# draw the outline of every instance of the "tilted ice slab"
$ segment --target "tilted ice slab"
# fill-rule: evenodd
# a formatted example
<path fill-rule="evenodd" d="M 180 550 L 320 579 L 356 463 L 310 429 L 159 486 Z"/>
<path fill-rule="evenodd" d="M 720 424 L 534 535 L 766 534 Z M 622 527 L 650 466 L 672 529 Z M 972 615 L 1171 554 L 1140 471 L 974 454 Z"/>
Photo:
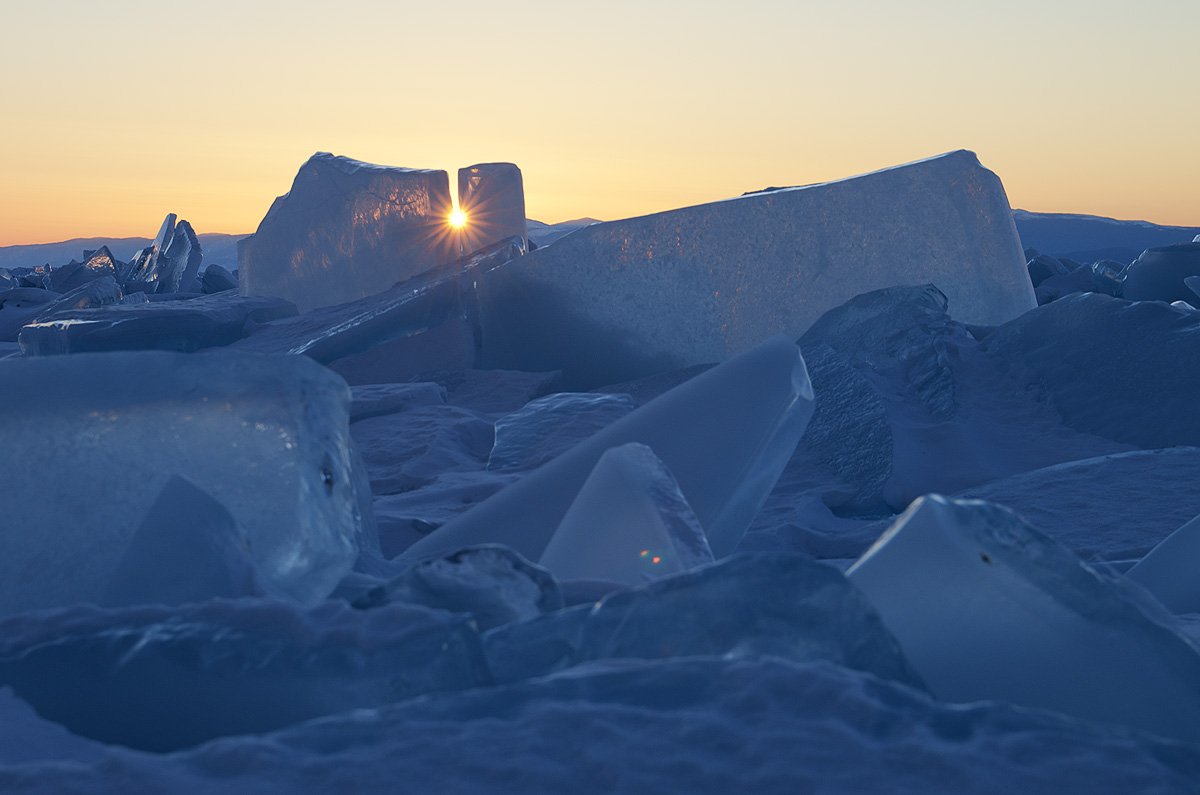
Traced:
<path fill-rule="evenodd" d="M 487 681 L 478 639 L 465 617 L 398 604 L 361 612 L 333 599 L 309 610 L 266 600 L 218 600 L 179 608 L 145 607 L 105 610 L 81 606 L 0 621 L 0 686 L 10 686 L 44 717 L 61 723 L 77 735 L 151 751 L 171 751 L 221 736 L 268 731 L 326 714 L 377 706 L 424 693 L 477 686 Z"/>
<path fill-rule="evenodd" d="M 240 291 L 244 295 L 268 295 L 288 299 L 303 311 L 362 298 L 456 258 L 460 249 L 446 221 L 451 207 L 447 172 L 380 166 L 319 152 L 302 165 L 289 192 L 275 200 L 256 232 L 238 243 Z"/>
<path fill-rule="evenodd" d="M 597 580 L 633 585 L 692 569 L 713 561 L 713 555 L 701 526 L 672 475 L 648 446 L 634 442 L 611 448 L 602 455 L 576 497 L 538 562 L 561 580 Z"/>
<path fill-rule="evenodd" d="M 539 559 L 574 499 L 604 452 L 615 446 L 635 441 L 649 446 L 673 474 L 706 533 L 714 554 L 719 557 L 732 552 L 792 453 L 812 414 L 813 396 L 799 348 L 783 338 L 774 338 L 666 393 L 584 441 L 413 545 L 403 555 L 411 559 L 430 556 L 481 543 L 504 543 L 531 560 Z"/>
<path fill-rule="evenodd" d="M 1008 509 L 978 501 L 956 501 L 930 495 L 920 499 L 848 570 L 849 579 L 871 600 L 907 657 L 934 695 L 948 701 L 1003 700 L 1025 706 L 1055 710 L 1082 718 L 1125 725 L 1192 742 L 1200 741 L 1200 653 L 1173 628 L 1168 615 L 1143 594 L 1119 580 L 1103 578 L 1064 547 L 1030 527 Z"/>
<path fill-rule="evenodd" d="M 1195 296 L 1185 282 L 1189 278 L 1200 275 L 1200 243 L 1192 242 L 1149 249 L 1142 253 L 1126 270 L 1123 285 L 1123 295 L 1130 300 L 1191 301 Z"/>
<path fill-rule="evenodd" d="M 0 533 L 0 614 L 100 599 L 152 505 L 173 475 L 184 477 L 226 508 L 244 531 L 263 585 L 270 594 L 309 602 L 325 597 L 353 564 L 358 547 L 373 528 L 364 505 L 362 477 L 351 449 L 348 421 L 349 390 L 338 376 L 300 357 L 264 357 L 222 351 L 197 354 L 135 352 L 0 361 L 0 432 L 6 454 L 0 457 L 0 480 L 12 496 L 4 510 L 4 526 L 22 531 Z"/>
<path fill-rule="evenodd" d="M 999 179 L 969 152 L 961 151 L 837 182 L 774 191 L 587 227 L 489 274 L 480 284 L 484 366 L 531 370 L 563 369 L 567 388 L 585 389 L 674 368 L 725 360 L 776 333 L 796 339 L 824 312 L 865 291 L 902 284 L 934 283 L 948 296 L 956 319 L 977 324 L 999 324 L 1037 305 L 1007 199 Z"/>
<path fill-rule="evenodd" d="M 158 292 L 162 293 L 173 292 L 200 292 L 200 284 L 197 276 L 203 256 L 200 243 L 190 224 L 185 220 L 180 220 L 173 231 L 171 239 L 160 258 Z"/>
<path fill-rule="evenodd" d="M 1147 589 L 1173 613 L 1200 613 L 1200 579 L 1197 575 L 1200 570 L 1200 515 L 1182 526 L 1161 542 L 1127 572 L 1127 576 Z"/>
<path fill-rule="evenodd" d="M 262 297 L 247 297 L 228 292 L 182 300 L 172 300 L 53 311 L 40 314 L 38 320 L 23 327 L 18 338 L 27 357 L 72 353 L 150 349 L 181 351 L 194 351 L 203 348 L 226 345 L 242 338 L 253 324 L 296 315 L 296 307 L 281 299 Z M 104 280 L 98 280 L 84 289 L 93 288 Z"/>
<path fill-rule="evenodd" d="M 265 324 L 238 345 L 240 349 L 265 353 L 302 354 L 326 364 L 341 358 L 366 351 L 383 343 L 417 334 L 454 319 L 473 317 L 472 283 L 481 274 L 525 252 L 524 242 L 514 239 L 508 239 L 431 272 L 394 284 L 376 294 L 335 306 L 325 306 L 296 317 Z"/>

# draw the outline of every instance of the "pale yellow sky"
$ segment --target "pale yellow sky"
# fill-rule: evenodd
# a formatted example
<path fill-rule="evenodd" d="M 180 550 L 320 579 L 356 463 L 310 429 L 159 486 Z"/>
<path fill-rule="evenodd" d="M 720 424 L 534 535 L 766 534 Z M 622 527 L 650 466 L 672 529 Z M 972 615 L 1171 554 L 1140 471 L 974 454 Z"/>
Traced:
<path fill-rule="evenodd" d="M 823 181 L 959 148 L 971 148 L 1002 177 L 1013 205 L 1039 211 L 1081 212 L 1186 225 L 1200 224 L 1200 45 L 1200 4 L 1194 0 L 949 2 L 625 1 L 601 3 L 459 2 L 212 0 L 205 2 L 0 0 L 0 245 L 95 235 L 153 235 L 166 211 L 177 212 L 202 232 L 252 232 L 275 196 L 287 191 L 298 166 L 318 149 L 390 165 L 453 169 L 491 159 L 516 162 L 524 170 L 529 216 L 552 222 L 585 215 L 611 219 L 717 199 L 762 187 Z"/>

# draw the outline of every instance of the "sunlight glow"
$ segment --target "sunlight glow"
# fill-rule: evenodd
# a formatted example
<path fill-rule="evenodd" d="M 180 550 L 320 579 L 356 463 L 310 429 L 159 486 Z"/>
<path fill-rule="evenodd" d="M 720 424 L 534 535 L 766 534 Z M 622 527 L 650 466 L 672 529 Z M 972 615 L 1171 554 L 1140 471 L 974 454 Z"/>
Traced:
<path fill-rule="evenodd" d="M 466 213 L 459 208 L 455 208 L 448 216 L 448 222 L 451 227 L 455 229 L 463 229 L 467 224 L 468 219 Z"/>

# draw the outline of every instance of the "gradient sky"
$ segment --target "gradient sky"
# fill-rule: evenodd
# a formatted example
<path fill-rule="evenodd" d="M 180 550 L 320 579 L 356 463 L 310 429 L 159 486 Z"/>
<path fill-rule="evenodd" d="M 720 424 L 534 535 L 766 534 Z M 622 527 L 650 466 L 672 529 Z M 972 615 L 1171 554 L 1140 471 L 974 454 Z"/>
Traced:
<path fill-rule="evenodd" d="M 960 148 L 970 148 L 1003 179 L 1014 207 L 1200 225 L 1200 4 L 1197 0 L 972 2 L 933 0 L 899 2 L 732 0 L 565 2 L 224 0 L 196 3 L 141 0 L 0 0 L 0 246 L 93 235 L 150 236 L 172 210 L 203 232 L 252 232 L 275 196 L 287 191 L 299 165 L 314 151 L 325 150 L 383 164 L 450 169 L 492 159 L 516 162 L 524 172 L 529 216 L 551 222 L 586 215 L 611 219 L 722 198 L 762 187 L 823 181 Z"/>

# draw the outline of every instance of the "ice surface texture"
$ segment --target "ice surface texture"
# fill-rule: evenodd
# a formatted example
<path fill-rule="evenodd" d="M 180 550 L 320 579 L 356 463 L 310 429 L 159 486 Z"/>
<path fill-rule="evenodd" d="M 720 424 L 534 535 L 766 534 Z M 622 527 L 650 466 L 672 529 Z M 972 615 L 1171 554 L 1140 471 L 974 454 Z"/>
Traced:
<path fill-rule="evenodd" d="M 539 560 L 559 580 L 599 580 L 634 585 L 691 569 L 714 561 L 705 533 L 671 474 L 649 447 L 634 442 L 607 449 L 589 475 Z"/>
<path fill-rule="evenodd" d="M 349 392 L 342 379 L 302 357 L 269 357 L 221 352 L 193 354 L 136 352 L 0 361 L 0 430 L 6 453 L 0 460 L 0 478 L 10 493 L 28 496 L 6 504 L 4 526 L 22 531 L 0 534 L 0 614 L 100 599 L 149 511 L 173 475 L 184 477 L 227 509 L 248 539 L 261 584 L 268 593 L 310 602 L 325 597 L 352 565 L 362 534 L 370 532 L 370 517 L 363 514 L 347 419 Z M 187 501 L 180 505 L 180 522 L 189 521 Z"/>
<path fill-rule="evenodd" d="M 1193 242 L 1148 249 L 1129 266 L 1123 284 L 1123 293 L 1126 298 L 1137 301 L 1154 300 L 1171 302 L 1179 300 L 1190 301 L 1196 296 L 1184 283 L 1187 278 L 1200 275 L 1200 243 Z"/>
<path fill-rule="evenodd" d="M 377 166 L 326 153 L 317 153 L 301 166 L 289 193 L 277 198 L 253 235 L 238 243 L 240 289 L 242 294 L 279 296 L 296 304 L 302 311 L 362 298 L 459 256 L 446 223 L 451 206 L 448 178 L 444 171 Z"/>
<path fill-rule="evenodd" d="M 1200 652 L 1176 631 L 1165 612 L 1142 593 L 1119 580 L 1101 577 L 1064 547 L 1026 524 L 1008 509 L 978 501 L 954 501 L 931 495 L 916 502 L 848 572 L 849 579 L 869 598 L 932 693 L 947 702 L 998 699 L 1025 706 L 1051 709 L 1086 719 L 1126 725 L 1191 742 L 1200 741 Z"/>
<path fill-rule="evenodd" d="M 970 152 L 961 151 L 838 182 L 770 192 L 587 227 L 494 271 L 480 283 L 484 365 L 529 370 L 563 369 L 567 388 L 588 388 L 694 364 L 722 361 L 776 333 L 797 339 L 823 312 L 865 291 L 899 284 L 934 283 L 948 295 L 955 318 L 971 323 L 998 324 L 1036 305 L 1003 186 Z"/>
<path fill-rule="evenodd" d="M 635 406 L 631 396 L 623 394 L 557 393 L 531 401 L 520 409 L 497 420 L 495 424 L 495 443 L 488 461 L 488 469 L 501 471 L 533 469 L 545 463 L 594 433 L 631 412 Z"/>
<path fill-rule="evenodd" d="M 405 557 L 429 556 L 480 543 L 504 543 L 530 559 L 537 560 L 598 460 L 609 448 L 630 442 L 648 445 L 670 470 L 705 530 L 715 556 L 729 555 L 774 484 L 811 417 L 813 396 L 799 348 L 777 337 L 681 385 L 592 436 L 412 546 Z"/>

